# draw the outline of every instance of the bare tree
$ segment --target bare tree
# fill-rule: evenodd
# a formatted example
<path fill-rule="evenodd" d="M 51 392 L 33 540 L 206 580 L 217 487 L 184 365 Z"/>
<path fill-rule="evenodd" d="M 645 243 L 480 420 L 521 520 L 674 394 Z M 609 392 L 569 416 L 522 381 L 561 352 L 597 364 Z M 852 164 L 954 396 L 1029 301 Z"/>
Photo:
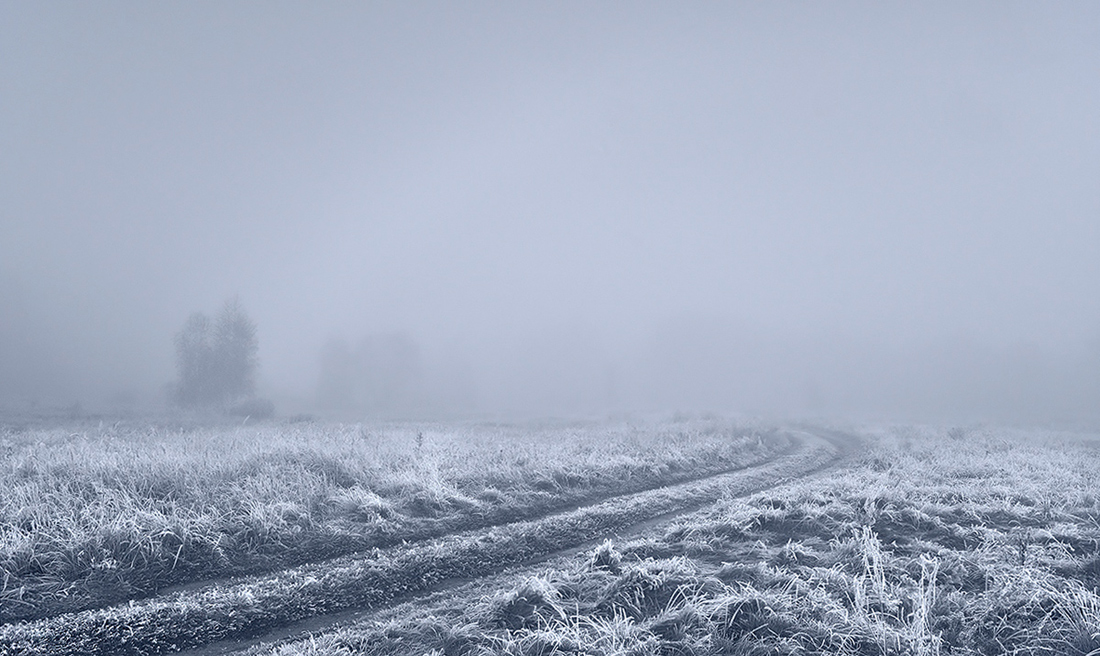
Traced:
<path fill-rule="evenodd" d="M 214 387 L 214 357 L 210 334 L 210 321 L 202 312 L 196 312 L 191 315 L 175 339 L 177 366 L 179 378 L 174 391 L 174 401 L 181 406 L 189 407 L 213 405 L 217 400 L 217 393 Z"/>
<path fill-rule="evenodd" d="M 258 348 L 255 325 L 245 312 L 238 299 L 234 297 L 225 303 L 214 322 L 199 311 L 191 315 L 175 340 L 179 379 L 175 391 L 175 402 L 184 407 L 207 407 L 224 406 L 251 396 L 255 388 L 254 374 L 258 364 L 257 354 Z"/>
<path fill-rule="evenodd" d="M 228 402 L 251 396 L 255 390 L 254 374 L 258 364 L 257 354 L 258 350 L 256 325 L 246 314 L 238 299 L 234 297 L 225 303 L 218 316 L 214 331 L 214 351 L 216 358 L 219 386 L 223 401 Z"/>

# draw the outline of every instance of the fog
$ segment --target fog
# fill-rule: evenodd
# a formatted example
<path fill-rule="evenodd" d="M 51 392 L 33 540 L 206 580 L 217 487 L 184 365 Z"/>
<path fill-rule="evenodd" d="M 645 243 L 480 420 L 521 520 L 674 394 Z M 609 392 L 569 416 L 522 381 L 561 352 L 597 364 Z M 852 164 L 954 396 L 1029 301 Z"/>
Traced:
<path fill-rule="evenodd" d="M 336 416 L 568 416 L 677 411 L 1045 421 L 1097 416 L 1100 401 L 1100 6 L 1094 3 L 203 3 L 6 3 L 0 4 L 0 407 L 164 408 L 174 369 L 173 338 L 193 311 L 211 312 L 236 295 L 259 328 L 258 390 L 283 413 L 314 412 Z"/>

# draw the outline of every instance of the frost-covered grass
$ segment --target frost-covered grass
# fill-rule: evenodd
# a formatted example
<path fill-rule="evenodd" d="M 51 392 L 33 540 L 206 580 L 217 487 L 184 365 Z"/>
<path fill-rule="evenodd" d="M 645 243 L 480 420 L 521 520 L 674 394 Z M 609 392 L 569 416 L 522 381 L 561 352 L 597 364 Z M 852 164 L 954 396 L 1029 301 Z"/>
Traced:
<path fill-rule="evenodd" d="M 1005 654 L 1096 655 L 1100 647 L 1100 436 L 984 430 L 893 429 L 879 432 L 879 445 L 850 470 L 728 501 L 678 522 L 659 537 L 617 544 L 609 542 L 565 566 L 524 573 L 500 589 L 466 600 L 448 599 L 428 609 L 409 608 L 365 624 L 254 652 L 290 656 L 333 654 L 654 654 Z"/>
<path fill-rule="evenodd" d="M 783 438 L 718 421 L 699 420 L 659 424 L 479 425 L 399 425 L 293 424 L 175 429 L 146 424 L 79 425 L 0 432 L 0 598 L 0 621 L 37 618 L 147 595 L 169 585 L 242 573 L 266 571 L 377 547 L 529 517 L 614 495 L 687 479 L 756 462 L 785 447 Z"/>
<path fill-rule="evenodd" d="M 291 568 L 261 576 L 243 577 L 165 594 L 149 599 L 35 621 L 0 626 L 0 654 L 67 656 L 149 656 L 224 640 L 239 641 L 282 629 L 302 631 L 301 620 L 315 627 L 326 626 L 343 611 L 381 609 L 407 596 L 421 596 L 437 585 L 480 579 L 627 530 L 659 515 L 685 511 L 735 494 L 743 494 L 830 465 L 839 454 L 830 443 L 809 439 L 792 452 L 750 468 L 627 495 L 534 519 L 474 530 Z"/>

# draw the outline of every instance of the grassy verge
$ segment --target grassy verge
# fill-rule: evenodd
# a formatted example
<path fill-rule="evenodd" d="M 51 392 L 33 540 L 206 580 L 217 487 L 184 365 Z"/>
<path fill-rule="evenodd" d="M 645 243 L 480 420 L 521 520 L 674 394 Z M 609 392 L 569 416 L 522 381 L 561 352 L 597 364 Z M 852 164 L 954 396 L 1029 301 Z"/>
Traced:
<path fill-rule="evenodd" d="M 301 424 L 171 430 L 143 424 L 0 431 L 0 600 L 0 622 L 40 618 L 147 596 L 171 585 L 267 571 L 355 552 L 534 516 L 613 495 L 645 489 L 754 463 L 785 447 L 783 439 L 719 421 L 692 421 L 643 426 L 579 424 L 536 427 L 497 425 L 422 425 L 378 426 Z"/>
<path fill-rule="evenodd" d="M 374 607 L 450 579 L 481 576 L 598 538 L 658 515 L 715 501 L 725 495 L 743 492 L 774 482 L 778 477 L 798 474 L 828 461 L 834 451 L 823 446 L 802 450 L 758 468 L 623 497 L 534 521 L 525 521 L 425 542 L 293 569 L 271 576 L 217 585 L 114 608 L 91 611 L 0 628 L 0 654 L 158 654 L 229 638 L 245 638 L 295 621 L 348 608 Z"/>
<path fill-rule="evenodd" d="M 998 431 L 897 430 L 883 433 L 881 447 L 849 471 L 727 502 L 678 523 L 658 538 L 606 544 L 567 565 L 531 572 L 503 584 L 497 592 L 446 600 L 428 608 L 402 607 L 384 618 L 250 653 L 286 656 L 373 654 L 593 654 L 861 654 L 1039 654 L 1083 656 L 1100 653 L 1100 458 L 1096 437 Z"/>

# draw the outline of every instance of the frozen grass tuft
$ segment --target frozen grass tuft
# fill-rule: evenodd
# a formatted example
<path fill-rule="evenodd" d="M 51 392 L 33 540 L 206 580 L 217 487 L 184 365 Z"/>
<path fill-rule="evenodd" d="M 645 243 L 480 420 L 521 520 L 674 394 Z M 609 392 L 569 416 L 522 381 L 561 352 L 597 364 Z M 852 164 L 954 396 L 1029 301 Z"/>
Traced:
<path fill-rule="evenodd" d="M 615 548 L 613 543 L 609 540 L 605 540 L 600 546 L 593 550 L 587 564 L 591 569 L 607 571 L 613 574 L 618 574 L 621 572 L 622 556 Z"/>
<path fill-rule="evenodd" d="M 527 579 L 521 586 L 500 595 L 489 601 L 484 622 L 491 627 L 507 629 L 513 631 L 545 625 L 554 619 L 564 616 L 564 611 L 560 603 L 560 596 L 556 588 L 545 578 L 535 577 Z"/>

